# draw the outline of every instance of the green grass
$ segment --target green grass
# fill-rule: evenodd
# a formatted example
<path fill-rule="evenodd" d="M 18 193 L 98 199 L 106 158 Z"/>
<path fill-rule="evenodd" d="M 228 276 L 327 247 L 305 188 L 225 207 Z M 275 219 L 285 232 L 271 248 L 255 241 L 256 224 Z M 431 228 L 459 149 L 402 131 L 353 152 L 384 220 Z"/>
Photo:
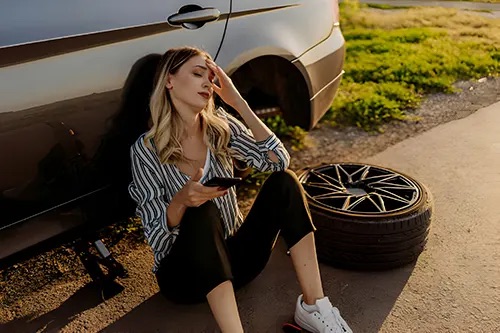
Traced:
<path fill-rule="evenodd" d="M 500 0 L 443 0 L 446 1 L 458 1 L 471 2 L 475 2 L 492 3 L 500 3 Z"/>
<path fill-rule="evenodd" d="M 307 132 L 303 129 L 297 126 L 290 126 L 285 123 L 283 117 L 279 116 L 274 116 L 262 119 L 265 124 L 279 137 L 282 139 L 286 139 L 290 141 L 292 150 L 301 150 L 304 146 L 304 142 Z"/>
<path fill-rule="evenodd" d="M 355 2 L 347 2 L 341 6 L 341 26 L 346 42 L 346 50 L 345 73 L 339 91 L 330 111 L 325 118 L 329 123 L 358 126 L 368 131 L 378 130 L 382 124 L 389 121 L 407 119 L 407 109 L 416 108 L 425 94 L 440 92 L 448 93 L 453 91 L 453 82 L 464 79 L 475 79 L 487 76 L 497 76 L 500 72 L 500 21 L 486 18 L 452 9 L 436 8 L 412 8 L 402 12 L 371 12 L 362 8 Z"/>
<path fill-rule="evenodd" d="M 473 2 L 490 3 L 500 3 L 500 0 L 439 0 L 442 1 L 456 1 L 469 2 Z M 420 1 L 418 0 L 414 0 L 415 3 L 417 3 Z"/>

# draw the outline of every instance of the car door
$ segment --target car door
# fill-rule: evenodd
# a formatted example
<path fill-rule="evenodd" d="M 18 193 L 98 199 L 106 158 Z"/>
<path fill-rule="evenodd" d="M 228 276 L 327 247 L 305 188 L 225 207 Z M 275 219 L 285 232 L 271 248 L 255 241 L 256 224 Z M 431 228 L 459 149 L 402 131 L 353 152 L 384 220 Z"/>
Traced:
<path fill-rule="evenodd" d="M 184 45 L 195 45 L 215 54 L 220 45 L 229 11 L 229 0 L 201 0 L 190 2 L 183 0 L 104 0 L 100 1 L 76 0 L 46 0 L 42 2 L 35 0 L 5 0 L 0 5 L 0 99 L 0 112 L 16 111 L 74 97 L 120 88 L 131 66 L 144 54 L 155 52 L 163 53 L 167 48 Z M 204 19 L 209 20 L 211 12 L 202 8 L 214 8 L 220 13 L 215 20 L 202 25 Z M 185 17 L 171 17 L 184 9 Z M 173 26 L 166 23 L 169 17 L 176 22 Z M 181 26 L 182 22 L 189 24 L 188 29 Z"/>
<path fill-rule="evenodd" d="M 229 15 L 230 0 L 197 0 L 190 2 L 179 0 L 104 0 L 97 1 L 78 0 L 5 0 L 0 5 L 0 208 L 0 234 L 10 227 L 38 220 L 46 233 L 29 241 L 35 243 L 71 228 L 76 223 L 81 223 L 81 216 L 74 216 L 80 222 L 71 222 L 66 207 L 72 207 L 107 184 L 97 184 L 93 189 L 81 183 L 89 181 L 85 171 L 97 152 L 108 129 L 108 122 L 117 112 L 121 89 L 134 63 L 145 55 L 165 52 L 168 48 L 185 45 L 198 46 L 215 55 L 222 41 L 226 21 Z M 15 250 L 7 250 L 6 239 L 0 236 L 0 259 Z M 16 250 L 24 247 L 17 241 Z"/>

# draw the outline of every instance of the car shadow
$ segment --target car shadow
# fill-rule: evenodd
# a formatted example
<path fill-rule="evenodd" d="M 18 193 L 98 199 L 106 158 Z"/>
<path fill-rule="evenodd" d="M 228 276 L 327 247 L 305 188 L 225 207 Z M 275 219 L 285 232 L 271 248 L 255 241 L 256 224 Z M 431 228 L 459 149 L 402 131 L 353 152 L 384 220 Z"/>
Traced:
<path fill-rule="evenodd" d="M 59 332 L 65 326 L 72 321 L 75 316 L 97 306 L 114 295 L 120 292 L 124 288 L 119 284 L 114 282 L 108 286 L 109 290 L 105 292 L 94 283 L 89 282 L 78 290 L 66 300 L 57 308 L 39 317 L 33 318 L 31 315 L 14 320 L 2 325 L 2 332 L 39 332 L 37 333 Z"/>
<path fill-rule="evenodd" d="M 342 270 L 321 264 L 321 271 L 325 293 L 335 306 L 339 307 L 343 316 L 355 332 L 378 332 L 407 282 L 414 268 L 414 264 L 395 269 L 375 272 Z M 292 320 L 297 296 L 300 292 L 291 261 L 287 258 L 284 244 L 280 240 L 264 272 L 248 285 L 237 291 L 236 295 L 245 332 L 282 332 L 281 325 Z M 139 332 L 143 333 L 164 331 L 169 332 L 217 332 L 218 330 L 207 303 L 192 305 L 179 305 L 169 302 L 159 294 L 155 294 L 117 321 L 102 330 L 101 333 L 124 332 Z"/>

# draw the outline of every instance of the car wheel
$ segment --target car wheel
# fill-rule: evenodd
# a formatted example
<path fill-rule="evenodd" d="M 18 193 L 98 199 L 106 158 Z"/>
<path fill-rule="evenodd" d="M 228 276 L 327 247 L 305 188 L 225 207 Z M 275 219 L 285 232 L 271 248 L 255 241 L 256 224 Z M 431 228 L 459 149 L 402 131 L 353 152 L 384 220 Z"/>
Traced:
<path fill-rule="evenodd" d="M 299 170 L 297 174 L 305 190 L 314 223 L 317 229 L 315 235 L 317 251 L 319 261 L 338 267 L 357 269 L 384 269 L 396 267 L 415 261 L 425 246 L 429 232 L 433 205 L 431 193 L 423 184 L 412 178 L 399 172 L 379 166 L 354 163 L 335 163 Z"/>

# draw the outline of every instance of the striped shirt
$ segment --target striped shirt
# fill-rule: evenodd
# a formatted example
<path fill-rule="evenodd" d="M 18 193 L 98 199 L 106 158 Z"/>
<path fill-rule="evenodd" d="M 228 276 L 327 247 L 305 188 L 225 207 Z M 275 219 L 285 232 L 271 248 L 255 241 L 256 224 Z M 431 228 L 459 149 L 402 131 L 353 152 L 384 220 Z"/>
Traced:
<path fill-rule="evenodd" d="M 136 213 L 141 219 L 145 236 L 154 253 L 154 262 L 153 273 L 158 270 L 160 262 L 169 252 L 179 232 L 179 226 L 172 228 L 167 227 L 167 208 L 173 197 L 186 183 L 191 178 L 182 172 L 173 164 L 162 164 L 156 152 L 144 146 L 144 134 L 131 146 L 132 181 L 129 186 L 129 192 L 132 198 L 137 204 Z M 219 116 L 227 120 L 230 130 L 230 137 L 229 146 L 232 157 L 244 161 L 248 166 L 260 171 L 280 171 L 288 168 L 290 157 L 282 142 L 273 134 L 263 141 L 256 142 L 250 130 L 238 120 L 220 108 L 216 112 Z M 224 224 L 225 237 L 233 235 L 243 222 L 243 217 L 238 207 L 235 187 L 231 187 L 226 195 L 212 199 L 221 213 Z M 200 183 L 215 177 L 233 177 L 233 170 L 224 166 L 219 157 L 209 150 L 209 166 Z M 274 162 L 268 158 L 268 151 L 274 152 L 279 162 Z"/>

